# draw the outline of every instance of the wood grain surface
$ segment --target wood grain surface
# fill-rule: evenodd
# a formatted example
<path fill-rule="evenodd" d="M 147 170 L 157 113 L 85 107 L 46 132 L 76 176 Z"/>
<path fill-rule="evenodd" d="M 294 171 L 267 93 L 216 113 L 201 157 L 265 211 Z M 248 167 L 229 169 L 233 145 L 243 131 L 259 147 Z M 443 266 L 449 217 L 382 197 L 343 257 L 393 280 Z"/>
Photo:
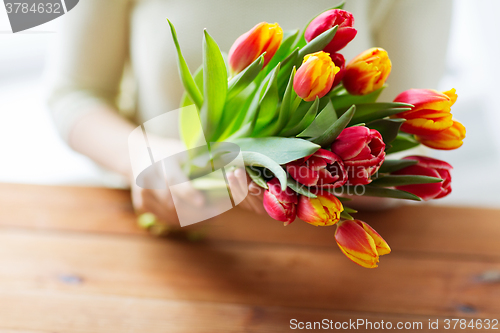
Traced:
<path fill-rule="evenodd" d="M 290 319 L 306 322 L 326 319 L 339 322 L 360 319 L 390 322 L 423 322 L 425 332 L 429 319 L 442 321 L 446 318 L 500 318 L 500 210 L 488 209 L 411 205 L 381 212 L 364 213 L 356 215 L 374 227 L 390 243 L 393 253 L 381 258 L 380 267 L 372 270 L 362 268 L 349 261 L 338 249 L 333 237 L 334 228 L 314 227 L 298 221 L 287 227 L 274 220 L 235 209 L 203 224 L 207 231 L 206 240 L 194 243 L 184 240 L 154 238 L 136 226 L 136 220 L 127 191 L 96 188 L 0 184 L 0 333 L 81 332 L 290 332 Z"/>

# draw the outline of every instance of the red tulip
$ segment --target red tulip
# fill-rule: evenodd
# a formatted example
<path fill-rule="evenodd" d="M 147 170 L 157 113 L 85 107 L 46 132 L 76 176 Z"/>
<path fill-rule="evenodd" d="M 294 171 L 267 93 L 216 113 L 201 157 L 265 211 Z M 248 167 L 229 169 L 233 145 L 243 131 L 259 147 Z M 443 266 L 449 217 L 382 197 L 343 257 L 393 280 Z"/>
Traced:
<path fill-rule="evenodd" d="M 330 56 L 336 67 L 340 69 L 335 75 L 334 81 L 333 82 L 332 87 L 336 87 L 339 83 L 340 84 L 344 76 L 345 72 L 345 59 L 342 54 L 338 53 L 333 53 L 335 54 L 330 54 Z"/>
<path fill-rule="evenodd" d="M 264 192 L 263 204 L 266 211 L 273 219 L 284 222 L 285 226 L 293 222 L 296 217 L 296 205 L 298 201 L 297 194 L 288 188 L 284 191 L 281 190 L 280 184 L 277 178 L 274 178 L 267 183 L 269 189 Z"/>
<path fill-rule="evenodd" d="M 283 37 L 283 30 L 277 23 L 271 24 L 262 21 L 249 31 L 239 37 L 234 43 L 230 49 L 228 56 L 228 62 L 233 73 L 238 73 L 244 69 L 265 52 L 263 66 L 267 65 L 276 52 L 280 45 Z"/>
<path fill-rule="evenodd" d="M 385 158 L 385 144 L 380 133 L 376 130 L 363 126 L 346 127 L 332 144 L 331 151 L 341 157 L 344 163 L 348 176 L 348 185 L 364 185 L 371 182 L 370 177 L 378 171 Z"/>
<path fill-rule="evenodd" d="M 397 189 L 409 192 L 414 194 L 425 200 L 436 199 L 444 197 L 451 193 L 451 176 L 450 171 L 453 169 L 451 165 L 443 161 L 429 157 L 419 156 L 410 156 L 403 158 L 409 160 L 416 160 L 418 163 L 392 173 L 396 175 L 418 175 L 435 177 L 443 179 L 443 182 L 439 183 L 419 184 L 400 186 L 396 187 Z"/>
<path fill-rule="evenodd" d="M 333 9 L 325 12 L 313 19 L 306 29 L 304 36 L 307 42 L 309 42 L 322 33 L 337 25 L 338 25 L 338 29 L 333 39 L 324 49 L 324 51 L 332 54 L 344 48 L 357 34 L 357 30 L 353 28 L 354 20 L 353 15 L 349 12 L 339 9 Z"/>
<path fill-rule="evenodd" d="M 310 224 L 317 226 L 328 226 L 333 225 L 340 220 L 340 214 L 344 209 L 342 204 L 337 197 L 331 193 L 325 191 L 317 194 L 317 198 L 311 198 L 304 196 L 299 196 L 299 201 L 297 209 L 297 216 L 302 220 Z"/>
<path fill-rule="evenodd" d="M 343 161 L 336 154 L 324 149 L 320 149 L 313 154 L 302 159 L 288 163 L 286 168 L 291 177 L 300 183 L 307 186 L 314 186 L 334 188 L 339 187 L 345 184 L 347 180 L 347 177 Z"/>
<path fill-rule="evenodd" d="M 379 256 L 390 253 L 391 249 L 387 243 L 376 231 L 363 221 L 357 220 L 347 220 L 339 223 L 335 234 L 336 241 L 343 253 L 354 262 L 363 267 L 368 268 L 376 268 L 379 261 Z"/>

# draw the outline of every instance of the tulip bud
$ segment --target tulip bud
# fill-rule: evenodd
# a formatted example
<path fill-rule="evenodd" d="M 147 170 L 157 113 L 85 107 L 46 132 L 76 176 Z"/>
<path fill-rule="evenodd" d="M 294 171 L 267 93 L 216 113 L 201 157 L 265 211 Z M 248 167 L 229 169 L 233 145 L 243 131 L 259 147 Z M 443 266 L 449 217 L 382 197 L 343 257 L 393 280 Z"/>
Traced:
<path fill-rule="evenodd" d="M 333 225 L 338 222 L 340 218 L 340 214 L 344 209 L 340 201 L 332 194 L 325 191 L 317 194 L 317 198 L 309 198 L 305 196 L 299 196 L 299 202 L 297 208 L 297 216 L 302 220 L 310 224 L 317 226 L 328 226 Z"/>
<path fill-rule="evenodd" d="M 343 80 L 343 84 L 347 91 L 352 95 L 366 95 L 382 87 L 385 83 L 391 71 L 392 65 L 387 53 L 383 48 L 371 48 L 358 55 L 347 64 L 345 74 Z"/>
<path fill-rule="evenodd" d="M 400 102 L 415 105 L 409 110 L 395 115 L 395 117 L 407 119 L 402 125 L 401 130 L 408 133 L 418 135 L 433 135 L 450 128 L 453 124 L 451 110 L 451 106 L 455 103 L 457 96 L 454 89 L 442 93 L 429 89 L 411 89 L 401 93 L 395 98 L 394 102 Z"/>
<path fill-rule="evenodd" d="M 453 120 L 453 125 L 449 128 L 438 133 L 432 135 L 416 136 L 416 140 L 428 147 L 435 149 L 446 150 L 451 150 L 456 149 L 462 146 L 464 137 L 465 139 L 466 129 L 460 122 Z"/>
<path fill-rule="evenodd" d="M 324 49 L 325 52 L 333 53 L 337 52 L 346 46 L 357 34 L 357 30 L 353 28 L 354 20 L 353 15 L 349 12 L 339 9 L 333 9 L 324 12 L 312 20 L 306 29 L 304 36 L 306 41 L 309 42 L 322 33 L 337 25 L 338 27 L 336 34 L 332 40 Z"/>
<path fill-rule="evenodd" d="M 295 91 L 299 97 L 306 101 L 313 101 L 316 97 L 320 98 L 326 95 L 331 90 L 336 73 L 338 73 L 340 69 L 335 66 L 328 53 L 321 51 L 305 56 L 302 64 L 297 71 L 294 77 L 293 86 Z"/>
<path fill-rule="evenodd" d="M 296 217 L 296 205 L 298 201 L 297 194 L 288 188 L 284 191 L 281 190 L 280 184 L 277 178 L 274 178 L 267 183 L 269 189 L 264 192 L 263 204 L 266 211 L 273 219 L 284 222 L 285 226 L 293 222 Z"/>
<path fill-rule="evenodd" d="M 429 157 L 419 156 L 410 156 L 403 158 L 409 160 L 416 160 L 418 163 L 392 173 L 395 175 L 418 175 L 434 177 L 443 179 L 443 182 L 439 183 L 417 184 L 401 186 L 396 187 L 397 189 L 409 192 L 416 195 L 424 200 L 436 199 L 444 197 L 451 193 L 451 176 L 450 171 L 453 169 L 451 165 L 443 161 Z"/>
<path fill-rule="evenodd" d="M 265 52 L 263 67 L 270 61 L 276 52 L 280 45 L 283 37 L 283 30 L 277 23 L 271 24 L 262 21 L 249 31 L 239 37 L 233 44 L 229 51 L 228 60 L 230 67 L 233 73 L 238 73 L 244 69 Z"/>
<path fill-rule="evenodd" d="M 331 148 L 332 152 L 338 155 L 343 160 L 348 176 L 348 185 L 365 185 L 371 182 L 370 177 L 378 171 L 385 158 L 385 144 L 380 133 L 376 130 L 368 128 L 364 126 L 353 126 L 344 129 L 332 144 Z"/>
<path fill-rule="evenodd" d="M 335 53 L 330 55 L 331 58 L 335 65 L 335 66 L 339 68 L 339 70 L 335 75 L 334 81 L 332 85 L 332 87 L 336 87 L 339 83 L 340 84 L 344 76 L 345 72 L 345 59 L 342 54 L 338 53 Z"/>
<path fill-rule="evenodd" d="M 287 171 L 294 180 L 308 187 L 313 186 L 336 188 L 345 184 L 347 180 L 347 175 L 345 170 L 343 161 L 336 154 L 324 149 L 320 149 L 313 154 L 299 160 L 288 163 L 286 167 Z"/>
<path fill-rule="evenodd" d="M 391 251 L 390 247 L 380 235 L 376 231 L 363 221 L 357 220 L 347 220 L 339 223 L 335 234 L 336 242 L 344 254 L 355 263 L 366 268 L 376 268 L 379 261 L 379 256 L 390 253 Z"/>

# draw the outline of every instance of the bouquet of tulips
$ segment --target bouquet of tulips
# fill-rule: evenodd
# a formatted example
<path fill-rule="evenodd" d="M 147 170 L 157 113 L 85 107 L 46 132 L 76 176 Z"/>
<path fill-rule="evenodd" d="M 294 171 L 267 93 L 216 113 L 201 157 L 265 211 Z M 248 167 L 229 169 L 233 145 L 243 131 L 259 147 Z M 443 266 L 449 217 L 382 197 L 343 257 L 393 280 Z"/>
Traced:
<path fill-rule="evenodd" d="M 391 60 L 383 48 L 369 48 L 347 63 L 340 52 L 356 35 L 353 16 L 339 5 L 324 12 L 313 19 L 303 31 L 283 31 L 278 24 L 260 23 L 237 39 L 226 56 L 208 32 L 204 32 L 202 66 L 192 75 L 181 52 L 174 27 L 169 21 L 177 52 L 181 79 L 185 89 L 182 106 L 195 105 L 204 133 L 193 133 L 190 116 L 181 114 L 180 128 L 184 143 L 189 148 L 194 147 L 201 134 L 210 142 L 231 142 L 237 144 L 242 151 L 247 173 L 254 182 L 264 189 L 264 208 L 271 217 L 288 225 L 297 218 L 314 226 L 336 226 L 335 238 L 342 252 L 354 262 L 364 267 L 377 267 L 379 256 L 390 252 L 390 248 L 381 236 L 366 223 L 351 217 L 356 211 L 348 207 L 350 196 L 357 195 L 417 200 L 428 200 L 444 197 L 451 192 L 451 166 L 446 162 L 423 156 L 410 156 L 399 159 L 389 158 L 390 154 L 413 148 L 421 144 L 436 149 L 450 150 L 460 147 L 465 136 L 465 127 L 452 118 L 451 108 L 457 97 L 454 89 L 444 92 L 425 89 L 414 89 L 402 92 L 390 103 L 376 102 L 391 71 Z"/>

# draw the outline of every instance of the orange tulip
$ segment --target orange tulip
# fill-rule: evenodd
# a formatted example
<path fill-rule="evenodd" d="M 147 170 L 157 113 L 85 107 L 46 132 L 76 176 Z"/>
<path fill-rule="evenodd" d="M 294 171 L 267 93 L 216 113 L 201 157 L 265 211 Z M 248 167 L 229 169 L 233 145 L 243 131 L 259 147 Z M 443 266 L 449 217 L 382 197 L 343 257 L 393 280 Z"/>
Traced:
<path fill-rule="evenodd" d="M 411 89 L 401 93 L 395 98 L 394 102 L 400 102 L 414 105 L 411 110 L 400 113 L 394 116 L 394 117 L 407 119 L 402 125 L 401 130 L 408 133 L 418 135 L 433 135 L 441 132 L 451 127 L 453 124 L 451 108 L 457 99 L 457 95 L 454 89 L 441 93 L 430 89 Z"/>
<path fill-rule="evenodd" d="M 328 226 L 333 225 L 338 222 L 340 218 L 340 214 L 344 209 L 342 203 L 332 194 L 328 192 L 324 192 L 317 194 L 317 198 L 309 198 L 305 196 L 300 196 L 297 208 L 297 216 L 302 220 L 310 224 L 317 226 Z"/>
<path fill-rule="evenodd" d="M 391 251 L 390 247 L 380 235 L 376 231 L 363 221 L 357 220 L 347 220 L 339 223 L 335 235 L 336 242 L 345 255 L 354 262 L 361 266 L 368 268 L 376 268 L 379 261 L 379 256 L 390 253 Z"/>
<path fill-rule="evenodd" d="M 347 65 L 343 80 L 343 84 L 347 91 L 352 95 L 366 95 L 382 87 L 390 74 L 392 65 L 387 52 L 381 48 L 372 48 L 363 52 L 350 61 Z"/>
<path fill-rule="evenodd" d="M 466 129 L 460 122 L 453 120 L 453 125 L 449 128 L 436 134 L 424 136 L 416 136 L 416 140 L 428 147 L 436 149 L 445 150 L 451 150 L 456 149 L 462 146 L 466 133 Z"/>
<path fill-rule="evenodd" d="M 295 91 L 299 97 L 306 101 L 313 101 L 316 97 L 320 98 L 326 95 L 331 89 L 334 81 L 335 75 L 339 72 L 340 68 L 336 67 L 329 54 L 321 51 L 304 56 L 303 64 L 302 64 L 297 71 L 294 78 L 293 86 Z"/>
<path fill-rule="evenodd" d="M 238 73 L 244 69 L 265 52 L 264 59 L 264 67 L 270 61 L 276 52 L 280 45 L 283 37 L 283 30 L 277 23 L 271 24 L 262 21 L 249 31 L 239 37 L 234 43 L 230 49 L 228 57 L 228 62 L 233 73 Z"/>

